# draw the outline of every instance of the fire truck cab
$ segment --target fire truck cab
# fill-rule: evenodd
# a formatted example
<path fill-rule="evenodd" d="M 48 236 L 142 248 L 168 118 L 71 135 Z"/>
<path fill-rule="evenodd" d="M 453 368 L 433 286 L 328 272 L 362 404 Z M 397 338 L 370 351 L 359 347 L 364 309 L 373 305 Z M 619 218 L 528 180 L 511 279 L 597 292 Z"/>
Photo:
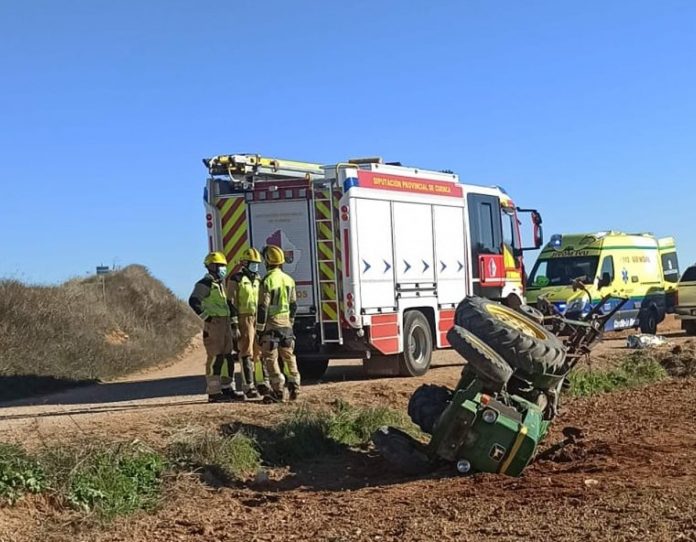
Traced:
<path fill-rule="evenodd" d="M 501 188 L 462 184 L 456 174 L 388 164 L 377 158 L 354 160 L 327 166 L 312 163 L 280 160 L 254 155 L 225 155 L 203 160 L 209 171 L 205 194 L 209 248 L 223 251 L 232 264 L 238 262 L 241 252 L 250 245 L 259 249 L 268 244 L 280 245 L 286 256 L 286 270 L 297 283 L 298 311 L 295 324 L 296 350 L 301 373 L 305 378 L 320 378 L 332 358 L 363 358 L 367 373 L 421 375 L 429 369 L 433 349 L 449 347 L 445 334 L 453 324 L 455 306 L 468 294 L 479 294 L 517 307 L 524 302 L 523 251 L 542 246 L 541 216 L 533 209 L 519 209 Z M 531 212 L 535 241 L 532 247 L 522 247 L 519 214 Z"/>

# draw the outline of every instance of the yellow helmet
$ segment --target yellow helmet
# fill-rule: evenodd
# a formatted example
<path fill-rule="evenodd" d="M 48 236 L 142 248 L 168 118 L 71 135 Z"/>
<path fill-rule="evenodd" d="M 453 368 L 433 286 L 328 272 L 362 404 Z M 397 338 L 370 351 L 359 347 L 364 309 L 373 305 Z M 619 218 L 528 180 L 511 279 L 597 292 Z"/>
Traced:
<path fill-rule="evenodd" d="M 273 245 L 267 245 L 264 249 L 264 258 L 267 265 L 281 265 L 285 263 L 285 257 L 284 253 L 280 247 Z"/>
<path fill-rule="evenodd" d="M 259 251 L 252 247 L 251 247 L 244 251 L 240 259 L 243 261 L 258 263 L 261 263 L 262 260 Z"/>
<path fill-rule="evenodd" d="M 204 261 L 204 265 L 207 266 L 213 264 L 218 264 L 226 266 L 227 262 L 225 255 L 221 252 L 211 252 L 205 257 Z"/>

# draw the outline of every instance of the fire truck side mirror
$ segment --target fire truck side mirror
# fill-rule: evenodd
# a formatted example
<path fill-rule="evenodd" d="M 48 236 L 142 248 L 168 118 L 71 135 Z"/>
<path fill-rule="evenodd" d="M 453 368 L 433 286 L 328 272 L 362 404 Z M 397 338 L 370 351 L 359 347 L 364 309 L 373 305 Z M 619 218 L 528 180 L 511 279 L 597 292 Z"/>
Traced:
<path fill-rule="evenodd" d="M 543 227 L 539 224 L 535 222 L 534 225 L 534 244 L 536 249 L 542 248 L 543 243 Z"/>

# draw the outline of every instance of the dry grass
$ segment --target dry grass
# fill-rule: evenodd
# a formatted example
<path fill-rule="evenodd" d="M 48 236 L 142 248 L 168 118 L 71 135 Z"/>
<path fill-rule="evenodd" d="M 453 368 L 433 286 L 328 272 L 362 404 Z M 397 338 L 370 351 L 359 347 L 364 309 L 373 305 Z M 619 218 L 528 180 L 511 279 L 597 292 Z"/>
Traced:
<path fill-rule="evenodd" d="M 68 381 L 86 381 L 115 377 L 161 362 L 178 354 L 199 329 L 197 319 L 186 305 L 142 266 L 133 265 L 101 278 L 75 279 L 56 287 L 28 286 L 16 281 L 0 281 L 0 398 L 6 399 L 58 387 Z"/>

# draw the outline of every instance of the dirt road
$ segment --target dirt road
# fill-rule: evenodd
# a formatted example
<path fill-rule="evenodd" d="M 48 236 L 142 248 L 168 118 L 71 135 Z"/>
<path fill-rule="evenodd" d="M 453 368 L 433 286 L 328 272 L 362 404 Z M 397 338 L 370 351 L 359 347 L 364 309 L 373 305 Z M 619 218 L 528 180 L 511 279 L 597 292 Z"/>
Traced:
<path fill-rule="evenodd" d="M 390 470 L 383 460 L 369 451 L 346 450 L 315 462 L 293 465 L 289 471 L 273 474 L 268 483 L 212 489 L 191 476 L 178 479 L 157 512 L 119 520 L 106 529 L 85 525 L 68 512 L 60 512 L 32 498 L 13 508 L 0 509 L 0 541 L 129 541 L 134 542 L 274 540 L 576 540 L 696 540 L 696 379 L 669 380 L 645 389 L 614 393 L 585 400 L 567 400 L 547 445 L 559 441 L 562 427 L 578 427 L 585 433 L 579 444 L 531 466 L 519 480 L 486 475 L 459 478 L 449 468 L 421 480 L 405 477 Z M 165 445 L 177 431 L 191 424 L 216 428 L 232 422 L 266 426 L 283 416 L 289 406 L 252 404 L 210 405 L 204 403 L 201 352 L 196 348 L 172 366 L 127 379 L 42 398 L 36 405 L 13 405 L 0 409 L 0 440 L 18 440 L 30 446 L 95 438 L 139 438 L 154 445 Z M 358 363 L 334 364 L 323 384 L 305 387 L 303 400 L 312 405 L 325 405 L 338 397 L 356 404 L 384 404 L 404 409 L 410 394 L 423 381 L 454 385 L 461 367 L 453 352 L 437 353 L 435 368 L 422 378 L 363 379 Z M 609 363 L 623 348 L 625 338 L 607 341 L 595 363 Z"/>

